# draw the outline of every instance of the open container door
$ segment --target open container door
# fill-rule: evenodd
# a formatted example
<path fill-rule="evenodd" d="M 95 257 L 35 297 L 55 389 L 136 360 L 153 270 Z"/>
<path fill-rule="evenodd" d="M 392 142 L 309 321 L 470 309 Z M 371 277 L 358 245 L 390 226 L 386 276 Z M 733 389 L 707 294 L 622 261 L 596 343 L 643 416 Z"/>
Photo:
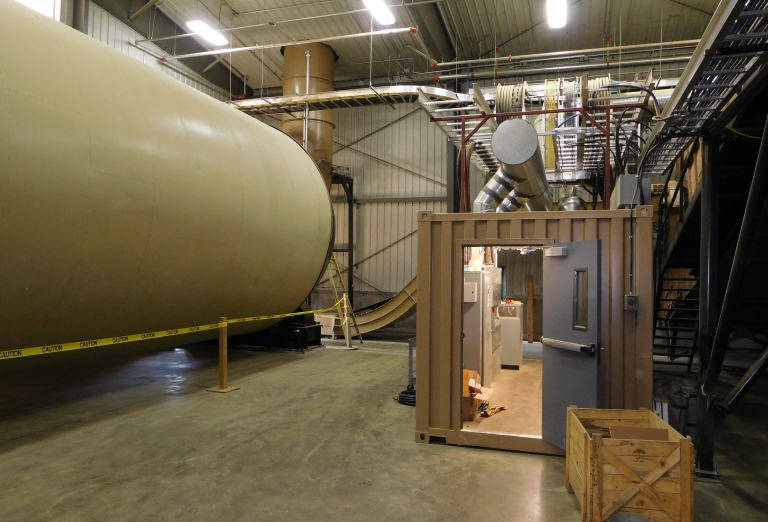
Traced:
<path fill-rule="evenodd" d="M 567 407 L 571 405 L 586 408 L 599 408 L 600 320 L 600 240 L 567 243 L 555 244 L 544 248 L 543 269 L 543 327 L 542 438 L 565 450 Z"/>

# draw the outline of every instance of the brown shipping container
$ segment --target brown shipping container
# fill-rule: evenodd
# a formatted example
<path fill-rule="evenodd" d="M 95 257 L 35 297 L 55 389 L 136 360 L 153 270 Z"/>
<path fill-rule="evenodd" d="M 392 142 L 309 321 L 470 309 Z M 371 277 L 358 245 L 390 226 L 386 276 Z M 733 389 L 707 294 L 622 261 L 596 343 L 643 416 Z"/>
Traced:
<path fill-rule="evenodd" d="M 632 210 L 466 214 L 437 214 L 427 211 L 419 212 L 418 257 L 419 300 L 417 323 L 417 371 L 418 379 L 416 441 L 426 443 L 433 437 L 442 437 L 449 444 L 466 445 L 562 455 L 562 450 L 541 439 L 500 434 L 462 431 L 461 403 L 462 393 L 462 354 L 461 350 L 463 261 L 462 248 L 469 246 L 489 246 L 541 245 L 599 239 L 601 243 L 601 341 L 603 348 L 601 370 L 602 408 L 634 409 L 652 406 L 653 264 L 652 206 L 639 206 Z M 638 296 L 639 308 L 637 312 L 624 311 L 624 295 L 630 293 L 630 230 L 633 225 L 635 238 L 634 259 L 635 292 Z M 634 223 L 630 224 L 631 212 Z"/>

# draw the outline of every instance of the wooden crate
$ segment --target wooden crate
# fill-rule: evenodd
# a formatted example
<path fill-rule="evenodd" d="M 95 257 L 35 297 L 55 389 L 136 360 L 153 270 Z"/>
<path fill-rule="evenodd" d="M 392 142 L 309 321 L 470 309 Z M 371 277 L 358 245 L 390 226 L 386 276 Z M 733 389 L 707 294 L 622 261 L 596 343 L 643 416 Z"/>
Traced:
<path fill-rule="evenodd" d="M 690 437 L 684 437 L 649 410 L 625 410 L 585 409 L 570 407 L 567 413 L 566 486 L 569 491 L 575 493 L 581 505 L 583 521 L 602 522 L 616 512 L 640 515 L 653 522 L 693 522 L 693 446 Z M 610 427 L 660 428 L 667 431 L 665 441 L 610 438 Z"/>

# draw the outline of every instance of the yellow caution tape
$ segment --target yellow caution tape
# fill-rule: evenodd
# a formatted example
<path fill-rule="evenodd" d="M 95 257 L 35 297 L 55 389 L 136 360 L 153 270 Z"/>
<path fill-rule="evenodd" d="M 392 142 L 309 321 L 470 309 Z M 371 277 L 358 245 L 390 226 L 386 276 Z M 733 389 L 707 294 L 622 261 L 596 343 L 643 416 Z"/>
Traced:
<path fill-rule="evenodd" d="M 17 358 L 29 356 L 57 353 L 82 349 L 156 339 L 222 328 L 229 324 L 281 318 L 325 312 L 336 310 L 341 314 L 340 303 L 344 300 L 341 300 L 332 307 L 326 309 L 275 315 L 242 318 L 229 320 L 201 326 L 197 326 L 142 333 L 137 334 L 74 342 L 0 351 L 0 360 Z"/>
<path fill-rule="evenodd" d="M 330 311 L 337 310 L 337 306 L 344 300 L 340 300 L 337 304 L 332 307 L 324 309 L 301 312 L 274 315 L 266 316 L 250 317 L 226 320 L 230 324 L 272 319 L 292 317 L 293 316 L 305 315 L 317 313 L 322 313 Z"/>

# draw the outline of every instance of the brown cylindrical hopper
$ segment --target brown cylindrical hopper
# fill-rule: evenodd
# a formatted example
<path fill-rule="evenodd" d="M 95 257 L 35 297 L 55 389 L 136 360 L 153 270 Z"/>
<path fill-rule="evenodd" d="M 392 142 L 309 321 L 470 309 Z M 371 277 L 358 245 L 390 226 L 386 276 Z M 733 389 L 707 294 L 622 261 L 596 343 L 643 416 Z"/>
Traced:
<path fill-rule="evenodd" d="M 219 317 L 239 318 L 292 312 L 311 291 L 325 269 L 333 238 L 332 211 L 328 194 L 311 157 L 288 136 L 116 50 L 13 1 L 0 1 L 0 311 L 0 351 L 216 323 Z M 171 345 L 218 337 L 217 330 L 145 342 Z M 277 321 L 238 323 L 229 328 L 231 335 L 256 331 Z"/>
<path fill-rule="evenodd" d="M 284 56 L 283 95 L 289 96 L 319 93 L 334 90 L 334 63 L 337 56 L 330 46 L 320 43 L 308 43 L 286 46 L 282 50 Z M 333 111 L 329 110 L 309 111 L 308 127 L 308 151 L 318 166 L 322 174 L 327 188 L 330 188 L 330 175 L 332 167 L 333 141 Z M 293 117 L 286 115 L 282 125 L 282 130 L 292 137 L 299 143 L 303 144 L 304 130 L 304 113 L 294 113 Z M 307 91 L 307 51 L 309 55 L 309 88 Z"/>

